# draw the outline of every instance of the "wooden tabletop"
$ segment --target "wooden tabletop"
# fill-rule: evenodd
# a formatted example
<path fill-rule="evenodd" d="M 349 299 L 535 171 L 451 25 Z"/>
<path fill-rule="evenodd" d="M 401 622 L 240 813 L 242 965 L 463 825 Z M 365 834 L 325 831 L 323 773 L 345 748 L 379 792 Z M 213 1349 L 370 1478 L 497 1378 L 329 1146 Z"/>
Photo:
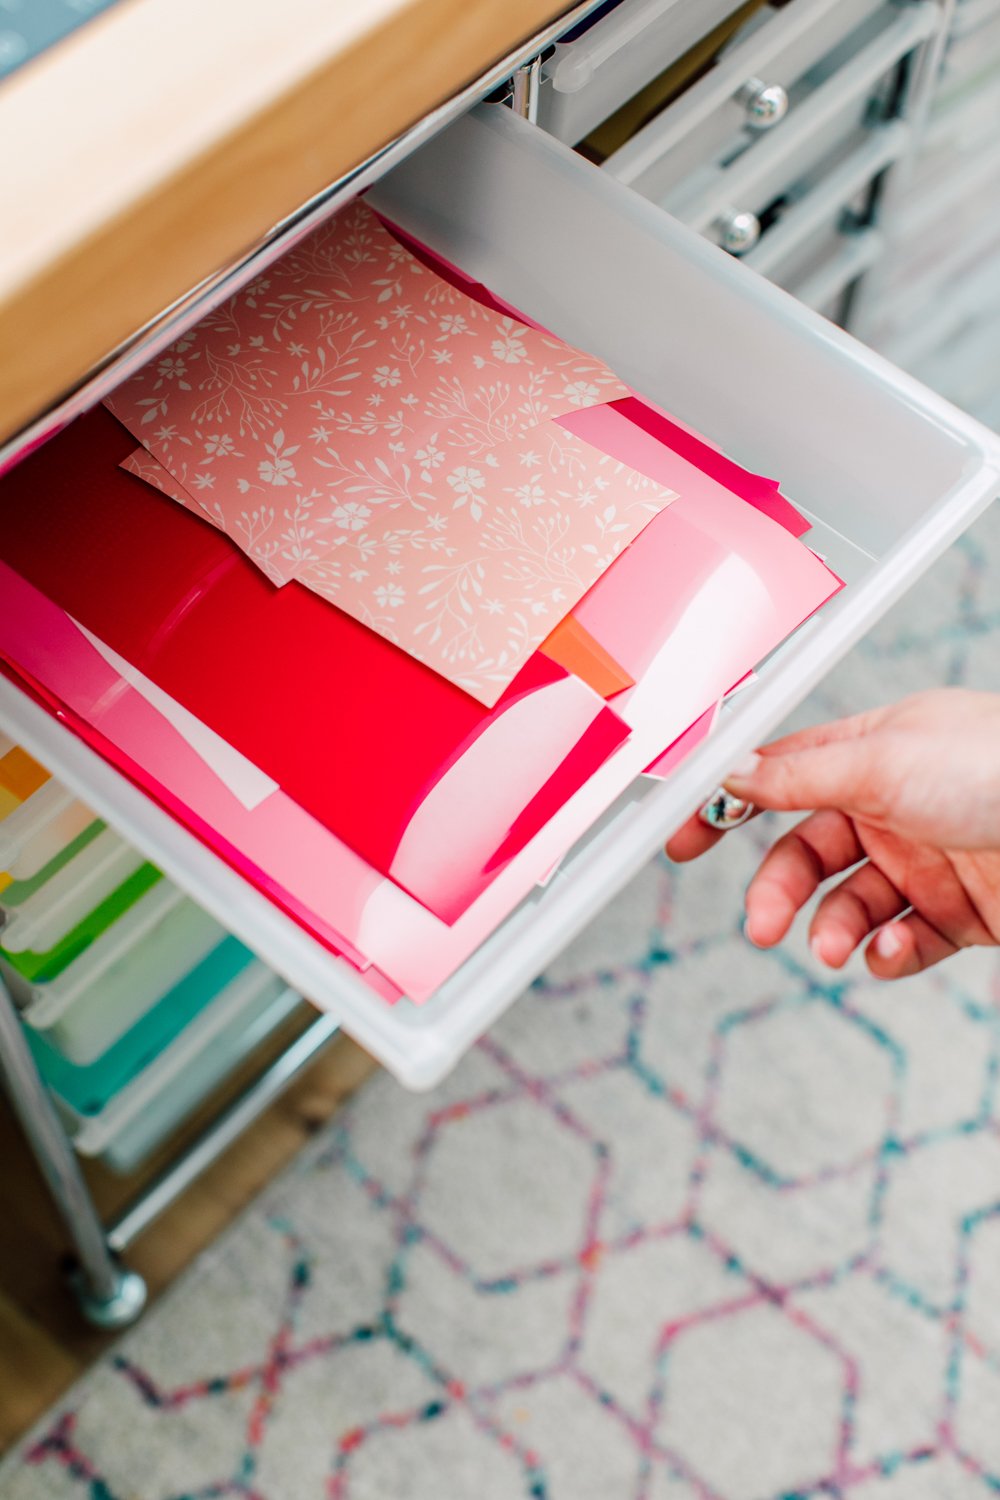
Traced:
<path fill-rule="evenodd" d="M 237 258 L 279 220 L 405 129 L 568 7 L 566 0 L 222 0 L 123 0 L 0 85 L 0 440 L 14 433 L 63 394 L 109 351 L 204 278 Z"/>

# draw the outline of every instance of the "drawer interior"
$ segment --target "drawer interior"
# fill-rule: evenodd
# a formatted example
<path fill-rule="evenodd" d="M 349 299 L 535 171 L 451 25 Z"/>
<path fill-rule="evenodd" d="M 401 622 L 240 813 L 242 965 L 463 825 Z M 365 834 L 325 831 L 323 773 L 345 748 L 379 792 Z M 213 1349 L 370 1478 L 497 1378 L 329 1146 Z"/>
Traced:
<path fill-rule="evenodd" d="M 788 497 L 877 557 L 884 554 L 961 485 L 983 456 L 957 423 L 944 429 L 892 369 L 845 336 L 836 333 L 639 196 L 498 106 L 485 106 L 464 118 L 391 174 L 373 193 L 375 206 L 556 333 L 606 359 L 631 386 L 688 422 L 749 468 L 781 478 Z"/>
<path fill-rule="evenodd" d="M 24 745 L 291 984 L 331 1011 L 351 1033 L 411 1086 L 430 1086 L 652 853 L 749 746 L 759 742 L 991 498 L 1000 483 L 1000 441 L 568 148 L 499 106 L 484 106 L 457 122 L 385 178 L 371 198 L 388 217 L 555 333 L 607 360 L 622 378 L 752 469 L 781 478 L 785 493 L 817 523 L 810 541 L 850 586 L 768 660 L 755 687 L 739 694 L 722 727 L 663 782 L 639 780 L 568 855 L 547 885 L 532 894 L 424 1005 L 389 1004 L 364 981 L 26 695 L 0 678 L 0 718 Z M 376 905 L 364 915 L 373 925 L 385 920 Z M 436 943 L 450 941 L 443 923 Z"/>

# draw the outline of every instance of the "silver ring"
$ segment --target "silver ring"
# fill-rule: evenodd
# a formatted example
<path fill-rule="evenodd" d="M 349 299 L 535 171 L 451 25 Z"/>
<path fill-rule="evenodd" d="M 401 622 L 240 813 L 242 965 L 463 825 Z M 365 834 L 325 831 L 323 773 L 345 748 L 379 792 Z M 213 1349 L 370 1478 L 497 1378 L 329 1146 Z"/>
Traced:
<path fill-rule="evenodd" d="M 727 831 L 745 824 L 756 810 L 755 804 L 740 798 L 720 787 L 699 811 L 698 816 L 703 823 L 717 831 Z"/>

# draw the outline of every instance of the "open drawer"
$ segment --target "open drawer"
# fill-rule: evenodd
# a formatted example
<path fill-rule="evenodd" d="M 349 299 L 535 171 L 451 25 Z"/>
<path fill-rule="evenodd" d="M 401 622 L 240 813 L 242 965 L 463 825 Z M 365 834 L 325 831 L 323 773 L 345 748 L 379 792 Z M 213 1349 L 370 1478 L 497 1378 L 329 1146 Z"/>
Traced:
<path fill-rule="evenodd" d="M 608 361 L 626 381 L 759 472 L 780 476 L 789 497 L 815 520 L 812 542 L 849 586 L 764 665 L 758 684 L 739 694 L 719 730 L 665 781 L 639 781 L 564 860 L 554 877 L 519 907 L 425 1004 L 389 1003 L 122 777 L 8 681 L 0 681 L 0 723 L 299 991 L 336 1015 L 342 1026 L 411 1087 L 432 1086 L 558 951 L 631 877 L 746 750 L 764 737 L 1000 489 L 1000 440 L 566 147 L 499 106 L 486 106 L 459 120 L 387 177 L 372 196 L 379 210 L 539 322 Z M 455 929 L 436 924 L 434 943 L 449 945 Z"/>
<path fill-rule="evenodd" d="M 538 124 L 562 141 L 576 143 L 672 62 L 742 7 L 742 0 L 697 0 L 696 5 L 675 0 L 622 0 L 605 14 L 589 19 L 560 39 L 545 64 L 539 98 Z"/>

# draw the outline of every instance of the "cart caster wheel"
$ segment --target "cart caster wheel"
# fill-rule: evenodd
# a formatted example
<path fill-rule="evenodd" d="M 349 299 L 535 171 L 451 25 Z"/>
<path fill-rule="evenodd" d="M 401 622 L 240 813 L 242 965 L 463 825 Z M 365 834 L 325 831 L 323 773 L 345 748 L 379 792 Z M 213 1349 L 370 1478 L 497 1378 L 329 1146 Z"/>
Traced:
<path fill-rule="evenodd" d="M 148 1292 L 144 1279 L 137 1273 L 120 1268 L 110 1296 L 99 1297 L 87 1286 L 80 1270 L 75 1268 L 70 1274 L 70 1284 L 81 1314 L 93 1326 L 106 1332 L 125 1329 L 138 1319 L 147 1302 Z"/>

